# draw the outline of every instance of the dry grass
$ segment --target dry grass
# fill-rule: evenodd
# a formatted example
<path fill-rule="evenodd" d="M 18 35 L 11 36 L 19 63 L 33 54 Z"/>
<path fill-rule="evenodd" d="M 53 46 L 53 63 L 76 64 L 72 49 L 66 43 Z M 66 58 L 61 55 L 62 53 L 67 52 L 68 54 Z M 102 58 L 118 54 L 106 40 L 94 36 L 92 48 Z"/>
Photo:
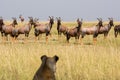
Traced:
<path fill-rule="evenodd" d="M 60 59 L 59 60 L 57 64 L 57 69 L 56 76 L 57 80 L 119 80 L 120 78 L 120 40 L 119 35 L 117 39 L 114 38 L 113 29 L 113 27 L 111 31 L 107 39 L 105 40 L 103 39 L 103 35 L 98 36 L 98 41 L 96 45 L 92 45 L 92 36 L 85 36 L 85 38 L 83 40 L 84 45 L 76 44 L 74 38 L 71 38 L 70 40 L 70 44 L 66 44 L 65 41 L 66 38 L 63 36 L 62 35 L 61 40 L 58 41 L 57 38 L 56 23 L 53 27 L 52 32 L 52 37 L 49 38 L 49 41 L 47 45 L 45 42 L 45 37 L 43 34 L 39 42 L 34 42 L 34 39 L 33 28 L 30 34 L 29 41 L 28 43 L 24 44 L 20 42 L 22 40 L 19 40 L 15 43 L 8 42 L 2 43 L 1 41 L 0 46 L 0 80 L 32 80 L 34 74 L 40 65 L 41 63 L 40 57 L 43 55 L 54 56 L 54 55 L 58 55 Z M 73 22 L 63 22 L 63 24 L 71 27 L 72 25 L 73 27 L 77 24 Z M 83 25 L 86 26 L 91 26 L 97 23 L 95 22 L 84 22 Z M 24 35 L 21 35 L 18 39 L 24 38 Z M 119 23 L 114 23 L 117 24 Z"/>

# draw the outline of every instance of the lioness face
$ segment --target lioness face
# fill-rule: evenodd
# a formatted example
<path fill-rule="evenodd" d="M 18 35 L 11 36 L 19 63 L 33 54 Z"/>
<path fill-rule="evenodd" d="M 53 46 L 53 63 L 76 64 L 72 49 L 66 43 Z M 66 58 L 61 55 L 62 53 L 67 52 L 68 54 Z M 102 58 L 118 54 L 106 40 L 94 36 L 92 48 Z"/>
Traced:
<path fill-rule="evenodd" d="M 44 62 L 45 60 L 45 65 L 53 72 L 55 73 L 56 71 L 56 63 L 59 59 L 59 57 L 55 55 L 56 56 L 51 57 L 43 56 L 42 58 Z"/>

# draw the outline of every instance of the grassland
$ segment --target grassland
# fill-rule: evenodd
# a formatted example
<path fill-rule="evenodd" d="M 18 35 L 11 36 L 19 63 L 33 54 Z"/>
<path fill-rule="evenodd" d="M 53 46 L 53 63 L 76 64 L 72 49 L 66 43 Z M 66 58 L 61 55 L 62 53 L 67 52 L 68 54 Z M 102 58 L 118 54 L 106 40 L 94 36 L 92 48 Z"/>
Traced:
<path fill-rule="evenodd" d="M 113 27 L 112 28 L 107 38 L 108 39 L 104 39 L 103 35 L 99 35 L 98 38 L 97 44 L 96 45 L 92 45 L 92 36 L 85 36 L 85 38 L 83 40 L 83 45 L 78 44 L 80 43 L 75 43 L 75 39 L 73 38 L 70 39 L 70 43 L 68 44 L 66 44 L 66 39 L 63 35 L 59 41 L 58 38 L 56 28 L 56 23 L 53 27 L 52 32 L 52 37 L 49 37 L 49 40 L 47 44 L 45 42 L 45 35 L 43 35 L 41 36 L 39 41 L 35 42 L 34 39 L 34 37 L 33 28 L 28 39 L 27 43 L 23 44 L 24 35 L 20 35 L 17 42 L 13 43 L 10 42 L 12 41 L 8 41 L 3 43 L 1 37 L 0 38 L 0 80 L 32 80 L 33 77 L 36 71 L 39 67 L 41 63 L 40 57 L 43 55 L 52 56 L 57 55 L 59 56 L 59 60 L 57 64 L 57 68 L 56 75 L 57 80 L 120 80 L 120 37 L 116 38 L 117 39 L 114 38 Z M 69 28 L 73 27 L 77 24 L 74 22 L 64 22 L 63 24 L 67 26 L 69 26 Z M 83 26 L 92 26 L 96 24 L 96 22 L 83 22 Z M 118 24 L 118 22 L 114 23 L 117 24 Z M 6 22 L 7 24 L 10 22 Z"/>

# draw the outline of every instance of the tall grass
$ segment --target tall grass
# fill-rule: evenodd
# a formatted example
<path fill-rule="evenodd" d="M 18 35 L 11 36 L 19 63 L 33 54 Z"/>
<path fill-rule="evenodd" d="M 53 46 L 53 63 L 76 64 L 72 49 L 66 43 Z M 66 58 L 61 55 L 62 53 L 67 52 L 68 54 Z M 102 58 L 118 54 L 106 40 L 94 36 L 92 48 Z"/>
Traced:
<path fill-rule="evenodd" d="M 34 42 L 34 39 L 33 28 L 32 31 L 31 31 L 29 39 L 31 42 L 26 43 L 24 44 L 18 41 L 15 43 L 8 42 L 4 43 L 3 44 L 1 40 L 0 47 L 0 80 L 32 80 L 33 77 L 36 71 L 39 67 L 41 63 L 40 57 L 43 55 L 52 56 L 57 55 L 59 56 L 59 60 L 57 64 L 57 68 L 56 75 L 57 80 L 119 80 L 120 78 L 120 40 L 119 35 L 117 39 L 114 38 L 113 29 L 113 27 L 111 30 L 106 40 L 104 40 L 103 35 L 99 35 L 98 38 L 97 44 L 96 45 L 92 45 L 92 36 L 85 36 L 85 38 L 83 40 L 84 45 L 76 44 L 74 38 L 71 38 L 70 40 L 70 44 L 66 44 L 65 41 L 66 39 L 63 35 L 60 40 L 57 40 L 58 36 L 57 38 L 56 23 L 53 27 L 52 32 L 52 37 L 49 37 L 49 41 L 47 45 L 45 42 L 45 37 L 46 36 L 42 35 L 39 42 Z M 73 22 L 66 22 L 62 24 L 69 26 L 69 28 L 73 27 L 77 24 Z M 84 22 L 84 26 L 91 26 L 97 22 Z M 18 37 L 20 38 L 24 38 L 24 36 L 22 35 Z"/>

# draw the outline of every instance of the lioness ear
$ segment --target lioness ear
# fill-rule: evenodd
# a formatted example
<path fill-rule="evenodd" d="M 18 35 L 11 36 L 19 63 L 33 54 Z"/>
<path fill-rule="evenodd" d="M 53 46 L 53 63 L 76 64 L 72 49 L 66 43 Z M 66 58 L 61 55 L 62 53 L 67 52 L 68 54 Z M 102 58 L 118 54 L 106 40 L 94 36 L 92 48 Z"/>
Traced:
<path fill-rule="evenodd" d="M 48 56 L 44 55 L 42 56 L 41 57 L 42 62 L 43 61 L 47 59 L 47 57 Z"/>
<path fill-rule="evenodd" d="M 56 62 L 59 60 L 59 57 L 55 55 L 54 58 Z"/>

